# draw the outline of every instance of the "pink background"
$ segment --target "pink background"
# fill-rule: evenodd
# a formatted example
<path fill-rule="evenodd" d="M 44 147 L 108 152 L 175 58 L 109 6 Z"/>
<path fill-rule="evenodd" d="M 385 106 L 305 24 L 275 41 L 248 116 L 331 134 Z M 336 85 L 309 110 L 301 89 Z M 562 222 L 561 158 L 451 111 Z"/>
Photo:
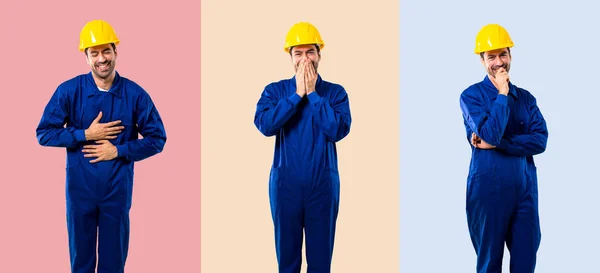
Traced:
<path fill-rule="evenodd" d="M 12 273 L 55 272 L 69 272 L 69 263 L 65 211 L 65 150 L 60 148 L 45 148 L 38 145 L 35 130 L 45 106 L 58 84 L 78 74 L 89 72 L 84 55 L 77 49 L 80 30 L 88 20 L 103 19 L 112 24 L 121 40 L 117 70 L 120 74 L 137 82 L 149 92 L 165 122 L 168 139 L 163 153 L 136 164 L 133 204 L 131 212 L 131 234 L 130 251 L 126 267 L 127 273 L 178 272 L 200 272 L 200 1 L 171 0 L 167 2 L 133 1 L 116 2 L 56 1 L 4 1 L 0 10 L 0 80 L 1 84 L 0 114 L 1 128 L 0 141 L 1 166 L 0 175 L 0 272 Z"/>

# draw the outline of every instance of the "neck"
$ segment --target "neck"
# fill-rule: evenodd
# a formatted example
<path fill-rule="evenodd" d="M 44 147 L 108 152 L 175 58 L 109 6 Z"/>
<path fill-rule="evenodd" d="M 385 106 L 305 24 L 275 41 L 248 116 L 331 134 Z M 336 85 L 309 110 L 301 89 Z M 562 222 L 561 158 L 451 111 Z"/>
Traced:
<path fill-rule="evenodd" d="M 114 81 L 115 75 L 114 71 L 110 76 L 105 79 L 99 77 L 92 73 L 96 86 L 104 90 L 109 90 L 111 87 Z"/>
<path fill-rule="evenodd" d="M 488 77 L 490 81 L 496 88 L 497 89 L 499 90 L 498 86 L 495 81 L 495 79 L 492 75 L 488 74 Z"/>

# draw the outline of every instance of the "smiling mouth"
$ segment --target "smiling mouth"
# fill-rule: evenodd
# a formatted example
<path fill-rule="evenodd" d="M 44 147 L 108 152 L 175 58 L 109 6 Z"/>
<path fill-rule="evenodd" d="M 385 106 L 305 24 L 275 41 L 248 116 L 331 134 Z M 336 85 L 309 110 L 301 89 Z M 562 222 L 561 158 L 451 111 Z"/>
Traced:
<path fill-rule="evenodd" d="M 103 71 L 108 69 L 110 64 L 110 62 L 107 62 L 102 64 L 96 65 L 96 67 L 98 70 L 102 70 Z"/>

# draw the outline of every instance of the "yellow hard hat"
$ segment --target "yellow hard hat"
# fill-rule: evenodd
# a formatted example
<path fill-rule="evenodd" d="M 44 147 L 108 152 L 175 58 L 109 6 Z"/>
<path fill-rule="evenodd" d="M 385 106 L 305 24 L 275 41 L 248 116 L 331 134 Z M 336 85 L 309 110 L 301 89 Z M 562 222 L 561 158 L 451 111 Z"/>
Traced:
<path fill-rule="evenodd" d="M 287 34 L 284 49 L 288 54 L 291 47 L 301 45 L 316 44 L 321 50 L 325 45 L 317 29 L 311 24 L 307 22 L 299 22 L 292 26 Z"/>
<path fill-rule="evenodd" d="M 87 48 L 99 45 L 114 43 L 115 45 L 119 45 L 119 40 L 112 26 L 105 21 L 101 20 L 92 20 L 85 25 L 81 31 L 80 35 L 80 39 L 79 50 L 83 52 Z"/>
<path fill-rule="evenodd" d="M 484 52 L 498 49 L 503 48 L 509 48 L 514 46 L 513 42 L 505 28 L 497 24 L 488 24 L 482 28 L 479 32 L 476 37 L 476 43 L 474 52 L 477 54 Z"/>

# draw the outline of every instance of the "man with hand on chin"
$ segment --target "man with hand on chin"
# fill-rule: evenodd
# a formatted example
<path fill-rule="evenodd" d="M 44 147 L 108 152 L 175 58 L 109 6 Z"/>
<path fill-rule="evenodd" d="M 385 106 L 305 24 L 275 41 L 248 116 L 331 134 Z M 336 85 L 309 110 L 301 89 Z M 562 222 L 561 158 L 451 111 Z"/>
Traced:
<path fill-rule="evenodd" d="M 312 24 L 301 22 L 293 26 L 287 34 L 284 50 L 289 53 L 296 73 L 293 78 L 271 83 L 265 87 L 257 104 L 254 120 L 254 124 L 261 133 L 268 137 L 275 136 L 275 151 L 269 179 L 269 191 L 272 217 L 275 230 L 275 244 L 280 273 L 300 273 L 302 261 L 303 232 L 306 236 L 306 255 L 308 267 L 307 272 L 330 273 L 339 203 L 340 181 L 336 148 L 336 143 L 350 134 L 351 116 L 348 96 L 342 85 L 324 81 L 318 73 L 318 66 L 324 44 L 317 29 Z"/>
<path fill-rule="evenodd" d="M 105 21 L 95 20 L 87 23 L 81 31 L 79 50 L 84 53 L 91 71 L 68 80 L 59 85 L 45 108 L 36 131 L 38 142 L 43 146 L 67 148 L 66 189 L 67 223 L 71 269 L 71 273 L 87 273 L 96 271 L 106 273 L 124 273 L 129 243 L 129 213 L 131 206 L 134 166 L 134 162 L 148 158 L 161 152 L 166 142 L 166 134 L 162 120 L 155 105 L 146 91 L 136 83 L 118 74 L 115 69 L 119 41 L 112 27 Z M 138 139 L 138 134 L 142 135 L 143 139 Z"/>
<path fill-rule="evenodd" d="M 510 264 L 511 272 L 535 272 L 536 256 L 541 240 L 541 233 L 538 209 L 538 198 L 537 171 L 533 157 L 546 151 L 548 132 L 545 119 L 537 105 L 536 98 L 528 91 L 511 83 L 509 75 L 513 42 L 505 29 L 498 24 L 489 24 L 482 28 L 476 38 L 475 53 L 479 55 L 487 74 L 483 81 L 470 86 L 460 94 L 460 103 L 465 127 L 472 154 L 467 184 L 467 196 L 466 207 L 469 232 L 477 256 L 476 273 L 501 272 L 505 243 L 510 253 Z"/>

